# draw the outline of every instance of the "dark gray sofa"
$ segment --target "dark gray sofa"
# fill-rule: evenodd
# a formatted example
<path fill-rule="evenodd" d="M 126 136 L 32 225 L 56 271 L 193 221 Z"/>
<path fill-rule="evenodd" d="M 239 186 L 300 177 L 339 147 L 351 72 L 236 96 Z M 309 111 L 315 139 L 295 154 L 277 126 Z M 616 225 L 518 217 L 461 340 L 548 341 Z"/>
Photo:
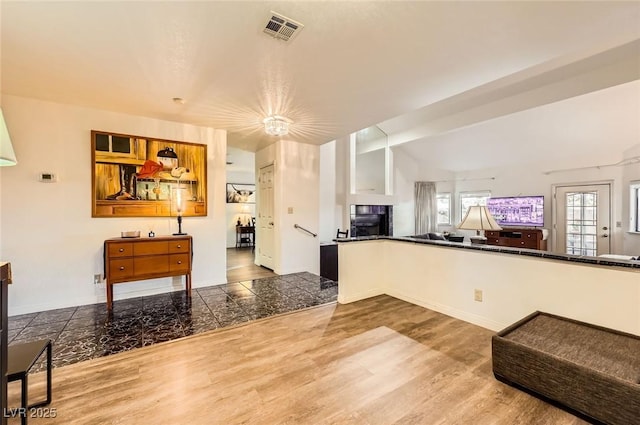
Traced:
<path fill-rule="evenodd" d="M 608 424 L 640 424 L 640 337 L 633 335 L 541 312 L 536 312 L 492 336 L 492 350 L 493 372 L 499 380 L 525 388 L 559 403 L 583 415 Z"/>
<path fill-rule="evenodd" d="M 418 235 L 411 236 L 418 239 L 439 240 L 448 240 L 452 242 L 463 242 L 465 236 L 451 235 L 447 235 L 440 233 L 427 233 Z"/>

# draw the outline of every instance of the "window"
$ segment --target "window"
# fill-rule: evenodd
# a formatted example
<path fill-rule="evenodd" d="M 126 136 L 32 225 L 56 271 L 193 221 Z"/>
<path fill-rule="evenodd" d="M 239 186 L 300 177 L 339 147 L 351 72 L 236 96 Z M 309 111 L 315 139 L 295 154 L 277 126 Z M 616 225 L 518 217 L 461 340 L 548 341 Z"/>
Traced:
<path fill-rule="evenodd" d="M 137 159 L 137 139 L 133 137 L 101 133 L 95 132 L 95 152 L 96 158 L 100 161 L 105 160 L 108 162 L 113 162 L 112 158 L 126 158 Z"/>
<path fill-rule="evenodd" d="M 437 225 L 451 225 L 451 193 L 438 193 L 436 197 L 437 197 Z"/>
<path fill-rule="evenodd" d="M 460 221 L 464 218 L 470 206 L 479 205 L 486 205 L 486 201 L 491 197 L 491 191 L 482 191 L 480 192 L 464 192 L 460 193 Z"/>
<path fill-rule="evenodd" d="M 629 232 L 640 232 L 640 216 L 639 218 L 640 210 L 640 182 L 636 181 L 637 182 L 631 182 L 630 187 L 630 225 Z"/>

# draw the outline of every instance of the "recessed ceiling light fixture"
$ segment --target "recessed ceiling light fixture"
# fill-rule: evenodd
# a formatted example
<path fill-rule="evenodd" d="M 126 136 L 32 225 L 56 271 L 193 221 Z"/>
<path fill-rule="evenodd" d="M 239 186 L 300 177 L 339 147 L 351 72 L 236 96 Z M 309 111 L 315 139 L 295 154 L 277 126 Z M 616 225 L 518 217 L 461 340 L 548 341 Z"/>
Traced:
<path fill-rule="evenodd" d="M 278 115 L 271 115 L 263 120 L 265 128 L 265 132 L 270 135 L 275 136 L 283 136 L 288 134 L 290 121 L 286 118 Z"/>

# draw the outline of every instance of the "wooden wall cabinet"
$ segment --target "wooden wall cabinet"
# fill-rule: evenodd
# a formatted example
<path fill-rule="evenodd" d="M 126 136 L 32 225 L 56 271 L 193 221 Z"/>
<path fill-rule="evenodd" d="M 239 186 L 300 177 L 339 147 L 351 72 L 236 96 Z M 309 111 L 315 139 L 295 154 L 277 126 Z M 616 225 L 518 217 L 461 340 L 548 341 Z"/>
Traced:
<path fill-rule="evenodd" d="M 507 228 L 499 231 L 485 231 L 485 235 L 487 239 L 487 244 L 501 246 L 505 246 L 517 248 L 521 248 L 541 250 L 547 250 L 547 241 L 543 239 L 543 229 Z"/>
<path fill-rule="evenodd" d="M 192 247 L 192 236 L 161 236 L 152 238 L 116 238 L 105 240 L 104 244 L 105 272 L 107 299 L 107 308 L 112 310 L 113 296 L 113 285 L 118 283 L 157 278 L 185 275 L 187 295 L 191 295 Z"/>

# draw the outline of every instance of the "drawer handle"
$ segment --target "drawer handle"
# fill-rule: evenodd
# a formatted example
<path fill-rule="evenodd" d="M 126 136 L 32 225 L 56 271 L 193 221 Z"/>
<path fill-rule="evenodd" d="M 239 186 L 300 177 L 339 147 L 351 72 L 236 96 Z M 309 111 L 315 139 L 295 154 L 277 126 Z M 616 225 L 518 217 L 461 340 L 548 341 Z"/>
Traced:
<path fill-rule="evenodd" d="M 126 269 L 124 268 L 126 267 L 122 266 L 119 268 L 121 272 L 122 271 Z"/>
<path fill-rule="evenodd" d="M 178 260 L 180 261 L 177 261 L 177 264 L 180 265 L 182 264 L 182 261 Z"/>
<path fill-rule="evenodd" d="M 178 243 L 177 248 L 181 248 L 181 245 L 179 244 Z"/>
<path fill-rule="evenodd" d="M 124 248 L 120 248 L 119 251 L 120 252 L 124 252 Z"/>

